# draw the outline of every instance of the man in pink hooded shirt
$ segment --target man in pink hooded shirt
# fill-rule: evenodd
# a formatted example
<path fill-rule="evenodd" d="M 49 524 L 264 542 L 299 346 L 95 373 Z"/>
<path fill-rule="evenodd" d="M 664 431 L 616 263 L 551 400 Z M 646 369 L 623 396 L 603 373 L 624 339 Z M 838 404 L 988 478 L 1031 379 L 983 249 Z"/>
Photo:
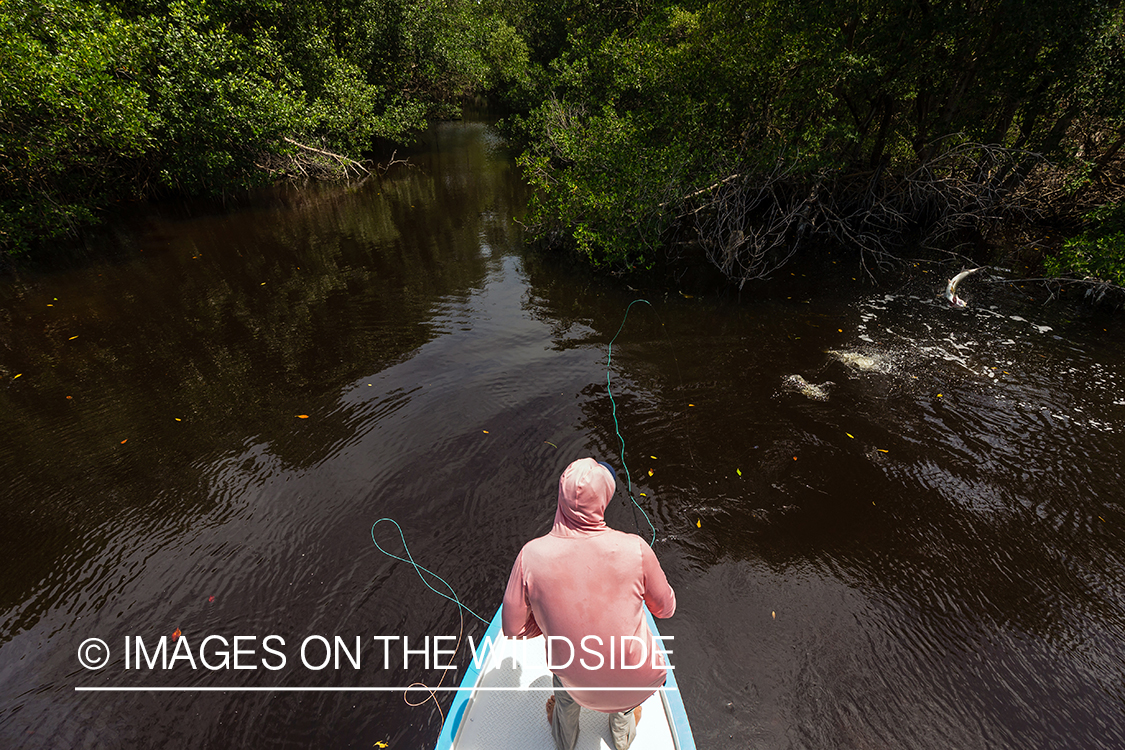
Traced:
<path fill-rule="evenodd" d="M 572 750 L 577 740 L 580 705 L 607 714 L 617 750 L 626 750 L 635 736 L 640 704 L 666 681 L 666 667 L 661 650 L 648 628 L 642 608 L 645 604 L 656 618 L 673 616 L 677 600 L 653 551 L 639 536 L 607 528 L 603 514 L 615 491 L 615 476 L 610 466 L 585 457 L 570 464 L 560 477 L 557 508 L 552 531 L 527 543 L 516 558 L 503 600 L 503 633 L 509 637 L 532 637 L 543 634 L 549 637 L 549 659 L 554 676 L 555 696 L 548 703 L 548 714 L 557 750 Z M 587 690 L 588 688 L 618 687 L 622 690 Z"/>

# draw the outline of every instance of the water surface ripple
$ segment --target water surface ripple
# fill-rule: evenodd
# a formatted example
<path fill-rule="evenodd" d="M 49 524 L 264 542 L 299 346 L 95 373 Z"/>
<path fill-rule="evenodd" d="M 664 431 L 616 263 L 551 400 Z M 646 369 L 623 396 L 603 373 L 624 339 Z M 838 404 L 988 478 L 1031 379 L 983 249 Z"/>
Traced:
<path fill-rule="evenodd" d="M 692 290 L 633 290 L 525 249 L 516 223 L 527 196 L 501 141 L 481 122 L 435 127 L 404 169 L 361 185 L 269 191 L 234 209 L 164 206 L 116 226 L 108 258 L 9 279 L 0 290 L 0 545 L 6 551 L 0 598 L 0 746 L 30 748 L 430 747 L 442 721 L 432 704 L 412 708 L 395 694 L 331 692 L 88 693 L 75 686 L 315 687 L 396 686 L 442 678 L 419 661 L 384 669 L 373 636 L 457 636 L 458 609 L 425 588 L 411 567 L 380 554 L 369 537 L 376 518 L 398 521 L 418 562 L 441 574 L 473 611 L 492 615 L 519 547 L 552 523 L 557 475 L 573 458 L 595 454 L 622 467 L 614 401 L 630 480 L 657 529 L 655 548 L 679 597 L 679 611 L 662 629 L 675 637 L 673 661 L 701 748 L 1113 748 L 1125 746 L 1125 396 L 1125 343 L 1118 322 L 1075 304 L 1042 305 L 980 273 L 961 287 L 970 307 L 955 311 L 940 303 L 936 269 L 891 290 L 874 290 L 848 268 L 826 277 L 795 271 L 742 301 Z M 125 669 L 121 649 L 128 635 L 153 643 L 178 631 L 196 652 L 206 636 L 256 636 L 255 669 Z M 300 643 L 311 635 L 364 640 L 362 665 L 307 669 L 299 663 Z M 101 671 L 82 669 L 76 650 L 90 636 L 105 639 L 115 658 Z M 648 537 L 648 526 L 620 491 L 608 514 L 610 524 Z M 261 638 L 283 637 L 289 663 L 277 671 L 262 666 Z M 393 526 L 375 529 L 381 545 L 400 551 Z M 613 347 L 612 402 L 606 384 L 608 344 L 621 328 Z M 828 393 L 825 400 L 794 386 L 796 376 Z M 484 626 L 468 617 L 463 631 L 479 638 Z"/>

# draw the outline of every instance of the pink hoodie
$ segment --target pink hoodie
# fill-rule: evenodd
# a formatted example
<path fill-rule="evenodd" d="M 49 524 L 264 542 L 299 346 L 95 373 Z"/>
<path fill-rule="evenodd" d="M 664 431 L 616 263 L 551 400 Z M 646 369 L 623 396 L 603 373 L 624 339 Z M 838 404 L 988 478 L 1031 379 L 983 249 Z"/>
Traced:
<path fill-rule="evenodd" d="M 655 643 L 646 623 L 641 604 L 645 604 L 657 619 L 674 615 L 676 598 L 652 549 L 638 536 L 610 529 L 604 523 L 604 512 L 616 487 L 610 472 L 590 457 L 571 463 L 560 477 L 557 509 L 552 532 L 526 543 L 514 563 L 503 601 L 503 633 L 509 637 L 533 637 L 542 633 L 550 637 L 549 663 L 572 697 L 582 706 L 604 712 L 626 711 L 640 704 L 666 681 L 664 656 L 654 653 Z M 590 687 L 623 687 L 620 691 L 589 691 Z M 671 642 L 660 650 L 672 650 Z"/>

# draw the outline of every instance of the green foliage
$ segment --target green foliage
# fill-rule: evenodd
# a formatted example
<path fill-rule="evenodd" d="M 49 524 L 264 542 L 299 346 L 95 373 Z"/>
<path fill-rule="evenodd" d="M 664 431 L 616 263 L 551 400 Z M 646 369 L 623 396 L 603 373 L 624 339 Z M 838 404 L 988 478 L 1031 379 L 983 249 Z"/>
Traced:
<path fill-rule="evenodd" d="M 145 152 L 154 142 L 155 119 L 146 106 L 146 95 L 135 78 L 148 48 L 140 29 L 99 8 L 52 1 L 7 0 L 0 8 L 0 247 L 26 249 L 34 237 L 53 239 L 92 219 L 94 206 L 116 194 L 115 183 L 134 177 Z"/>
<path fill-rule="evenodd" d="M 793 184 L 817 185 L 830 175 L 905 175 L 968 143 L 996 144 L 1017 155 L 1009 164 L 981 176 L 967 159 L 958 178 L 992 181 L 996 190 L 1008 189 L 1025 179 L 1036 161 L 1018 154 L 1030 152 L 1061 160 L 1064 136 L 1079 118 L 1117 118 L 1124 109 L 1121 8 L 1094 0 L 943 2 L 838 0 L 779 3 L 768 0 L 728 0 L 590 5 L 570 0 L 550 5 L 524 0 L 502 2 L 515 28 L 526 35 L 532 65 L 541 64 L 548 75 L 534 112 L 511 122 L 525 146 L 524 169 L 542 190 L 533 214 L 545 235 L 568 243 L 605 262 L 627 266 L 649 257 L 659 243 L 653 233 L 674 225 L 684 208 L 674 197 L 695 194 L 731 174 L 766 175 L 782 167 Z M 646 172 L 661 180 L 644 190 L 634 183 Z M 643 223 L 630 233 L 629 220 Z"/>
<path fill-rule="evenodd" d="M 1089 213 L 1086 218 L 1093 225 L 1080 235 L 1066 241 L 1057 253 L 1045 260 L 1045 268 L 1050 275 L 1058 277 L 1072 277 L 1103 281 L 1125 289 L 1125 202 L 1101 207 Z"/>
<path fill-rule="evenodd" d="M 0 9 L 0 252 L 19 252 L 82 228 L 116 200 L 172 191 L 191 194 L 222 193 L 270 179 L 296 142 L 358 158 L 378 139 L 407 142 L 433 118 L 457 115 L 460 99 L 492 85 L 520 93 L 510 100 L 528 100 L 528 48 L 514 28 L 472 0 L 111 0 L 3 0 Z"/>
<path fill-rule="evenodd" d="M 212 24 L 201 1 L 176 1 L 170 6 L 166 18 L 145 20 L 154 48 L 145 78 L 159 139 L 153 157 L 159 170 L 159 185 L 184 193 L 212 193 L 258 181 L 266 176 L 254 163 L 263 152 L 280 150 L 283 138 L 302 117 L 303 99 L 294 89 L 293 79 L 280 60 L 275 42 L 265 33 L 252 40 L 230 32 L 224 26 Z"/>

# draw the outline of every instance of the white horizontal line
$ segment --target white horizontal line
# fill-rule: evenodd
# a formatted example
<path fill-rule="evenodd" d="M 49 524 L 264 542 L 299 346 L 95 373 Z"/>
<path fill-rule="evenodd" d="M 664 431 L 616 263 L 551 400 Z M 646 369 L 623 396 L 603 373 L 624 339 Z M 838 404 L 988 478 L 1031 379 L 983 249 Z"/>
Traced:
<path fill-rule="evenodd" d="M 426 687 L 422 686 L 402 687 L 297 687 L 290 686 L 272 687 L 212 687 L 190 686 L 175 687 L 161 686 L 76 686 L 74 691 L 83 692 L 474 692 L 552 692 L 556 689 L 552 686 L 538 687 Z M 589 687 L 575 690 L 588 691 L 620 691 L 633 692 L 649 690 L 646 688 L 629 687 L 625 688 L 605 687 Z M 678 687 L 657 687 L 654 692 L 678 692 Z"/>

